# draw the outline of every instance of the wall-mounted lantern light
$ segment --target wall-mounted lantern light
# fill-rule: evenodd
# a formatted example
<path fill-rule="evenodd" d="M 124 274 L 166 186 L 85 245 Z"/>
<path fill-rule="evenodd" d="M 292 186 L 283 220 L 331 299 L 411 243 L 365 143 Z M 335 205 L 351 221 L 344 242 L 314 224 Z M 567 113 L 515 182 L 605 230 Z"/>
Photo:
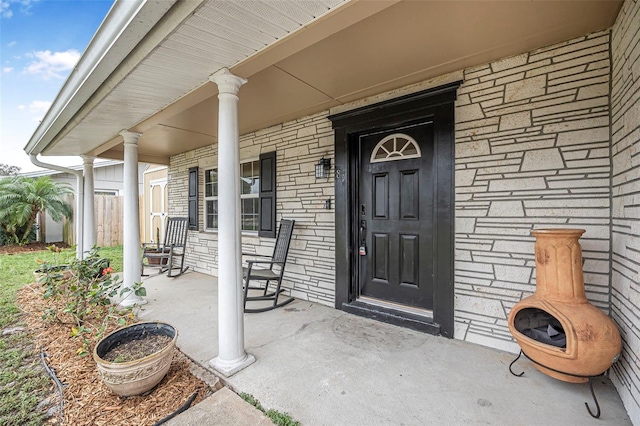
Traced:
<path fill-rule="evenodd" d="M 322 157 L 319 161 L 315 166 L 315 177 L 318 179 L 329 178 L 330 174 L 331 164 L 331 159 Z"/>

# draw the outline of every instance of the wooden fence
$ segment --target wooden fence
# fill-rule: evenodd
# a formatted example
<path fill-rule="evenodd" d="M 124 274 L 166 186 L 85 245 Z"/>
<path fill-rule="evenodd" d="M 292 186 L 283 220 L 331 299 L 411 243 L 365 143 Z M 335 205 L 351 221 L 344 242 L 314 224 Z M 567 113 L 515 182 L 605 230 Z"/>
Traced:
<path fill-rule="evenodd" d="M 110 195 L 95 195 L 95 214 L 96 236 L 96 245 L 103 247 L 119 246 L 123 244 L 123 222 L 124 218 L 123 207 L 123 197 Z M 63 227 L 63 241 L 70 245 L 76 244 L 76 232 L 73 220 L 64 220 Z M 74 208 L 74 216 L 75 214 L 75 205 L 74 196 L 69 196 L 68 201 Z M 142 211 L 140 211 L 139 217 L 139 221 L 142 225 Z"/>

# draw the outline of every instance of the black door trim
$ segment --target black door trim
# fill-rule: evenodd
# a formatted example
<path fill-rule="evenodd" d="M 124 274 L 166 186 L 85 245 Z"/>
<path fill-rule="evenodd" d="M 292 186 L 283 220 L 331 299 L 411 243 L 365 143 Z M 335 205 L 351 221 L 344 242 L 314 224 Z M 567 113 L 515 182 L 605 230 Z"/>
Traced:
<path fill-rule="evenodd" d="M 358 172 L 357 140 L 359 133 L 394 127 L 430 119 L 434 122 L 435 181 L 439 183 L 435 190 L 436 203 L 435 220 L 437 227 L 434 231 L 436 241 L 434 277 L 435 287 L 433 316 L 442 336 L 453 338 L 454 326 L 454 224 L 455 217 L 454 204 L 455 195 L 454 168 L 455 155 L 454 146 L 454 103 L 456 99 L 456 92 L 462 81 L 458 81 L 446 85 L 329 116 L 335 132 L 335 234 L 336 286 L 335 305 L 337 309 L 345 310 L 346 306 L 355 300 L 359 273 L 354 267 L 357 254 L 357 213 L 354 208 L 358 192 L 357 180 Z"/>

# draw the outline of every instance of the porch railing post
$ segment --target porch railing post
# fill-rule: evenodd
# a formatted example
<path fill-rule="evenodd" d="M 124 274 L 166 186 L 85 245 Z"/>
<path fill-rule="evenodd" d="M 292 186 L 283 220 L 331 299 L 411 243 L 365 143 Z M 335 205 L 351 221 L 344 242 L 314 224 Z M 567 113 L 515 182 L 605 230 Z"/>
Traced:
<path fill-rule="evenodd" d="M 123 285 L 131 289 L 135 283 L 141 281 L 141 269 L 139 209 L 138 155 L 138 148 L 137 143 L 141 134 L 124 130 L 119 133 L 124 138 L 124 163 L 123 167 L 124 199 L 124 215 L 123 273 Z M 119 305 L 128 306 L 146 304 L 146 300 L 129 291 Z"/>
<path fill-rule="evenodd" d="M 94 176 L 94 163 L 95 157 L 86 155 L 81 155 L 83 162 L 84 188 L 83 233 L 83 244 L 84 250 L 90 250 L 96 243 L 96 233 L 94 195 L 95 191 Z"/>
<path fill-rule="evenodd" d="M 241 251 L 240 180 L 238 115 L 237 107 L 238 99 L 237 93 L 246 80 L 232 74 L 225 68 L 209 78 L 218 86 L 219 96 L 218 141 L 218 273 L 218 297 L 219 349 L 218 356 L 210 361 L 210 365 L 218 371 L 228 377 L 254 362 L 255 358 L 244 351 L 244 331 Z"/>

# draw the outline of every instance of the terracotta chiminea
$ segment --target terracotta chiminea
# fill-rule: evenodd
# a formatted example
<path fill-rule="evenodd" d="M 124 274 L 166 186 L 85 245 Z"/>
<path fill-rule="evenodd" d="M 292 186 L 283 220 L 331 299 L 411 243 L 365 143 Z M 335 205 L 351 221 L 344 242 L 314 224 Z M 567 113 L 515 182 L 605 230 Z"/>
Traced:
<path fill-rule="evenodd" d="M 508 322 L 510 331 L 522 349 L 523 353 L 534 362 L 535 367 L 543 373 L 560 380 L 577 383 L 587 381 L 588 377 L 602 374 L 617 360 L 622 348 L 621 339 L 617 326 L 606 314 L 588 302 L 585 293 L 582 265 L 582 251 L 578 240 L 585 231 L 581 229 L 536 229 L 531 232 L 535 236 L 536 286 L 535 293 L 517 303 L 510 312 Z"/>

